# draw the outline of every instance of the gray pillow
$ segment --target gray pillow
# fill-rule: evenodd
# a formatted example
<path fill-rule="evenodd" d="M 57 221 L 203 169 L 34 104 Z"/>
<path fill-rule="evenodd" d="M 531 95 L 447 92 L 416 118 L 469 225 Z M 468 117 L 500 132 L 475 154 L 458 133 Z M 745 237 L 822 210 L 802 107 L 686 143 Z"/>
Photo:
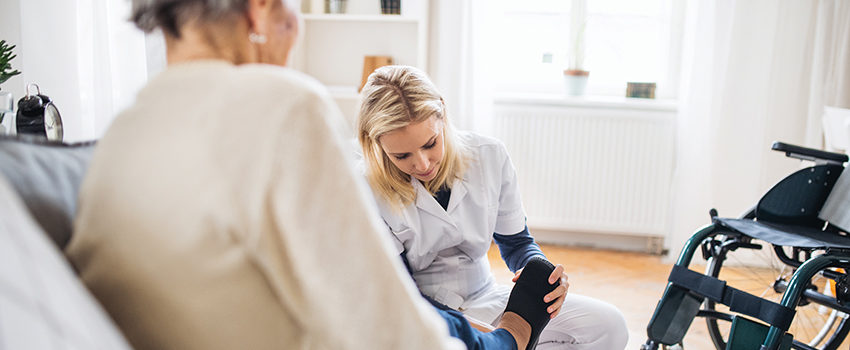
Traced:
<path fill-rule="evenodd" d="M 130 350 L 130 346 L 109 317 L 76 276 L 73 270 L 61 253 L 47 238 L 28 213 L 19 197 L 0 174 L 0 349 L 53 350 Z"/>
<path fill-rule="evenodd" d="M 68 144 L 47 141 L 22 135 L 0 137 L 0 171 L 23 200 L 30 213 L 61 250 L 71 238 L 72 224 L 75 213 L 79 188 L 93 152 L 95 143 L 91 142 Z"/>

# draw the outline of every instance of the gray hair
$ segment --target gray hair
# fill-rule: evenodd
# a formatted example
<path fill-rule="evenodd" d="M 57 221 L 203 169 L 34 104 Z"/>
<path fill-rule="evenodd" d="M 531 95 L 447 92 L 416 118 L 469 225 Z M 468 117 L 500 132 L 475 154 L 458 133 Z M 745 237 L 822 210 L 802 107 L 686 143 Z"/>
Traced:
<path fill-rule="evenodd" d="M 132 10 L 131 21 L 146 34 L 160 27 L 165 33 L 180 38 L 180 26 L 193 19 L 200 19 L 206 21 L 220 19 L 229 15 L 245 13 L 248 7 L 248 0 L 132 0 Z"/>

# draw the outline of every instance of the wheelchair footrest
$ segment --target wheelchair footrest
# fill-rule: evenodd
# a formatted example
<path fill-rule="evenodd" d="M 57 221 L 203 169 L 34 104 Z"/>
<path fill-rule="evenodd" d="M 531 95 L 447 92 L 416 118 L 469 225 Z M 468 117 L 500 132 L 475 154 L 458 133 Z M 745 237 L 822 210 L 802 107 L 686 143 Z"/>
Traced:
<path fill-rule="evenodd" d="M 760 349 L 766 338 L 770 327 L 760 323 L 753 321 L 741 316 L 734 316 L 733 319 L 730 332 L 728 337 L 726 350 L 756 350 Z M 792 341 L 792 334 L 785 333 L 782 337 L 778 350 L 786 350 L 790 349 Z"/>
<path fill-rule="evenodd" d="M 698 312 L 700 306 L 704 299 L 690 292 L 686 289 L 673 284 L 669 284 L 658 304 L 647 328 L 648 336 L 651 339 L 662 344 L 669 345 L 680 343 Z"/>

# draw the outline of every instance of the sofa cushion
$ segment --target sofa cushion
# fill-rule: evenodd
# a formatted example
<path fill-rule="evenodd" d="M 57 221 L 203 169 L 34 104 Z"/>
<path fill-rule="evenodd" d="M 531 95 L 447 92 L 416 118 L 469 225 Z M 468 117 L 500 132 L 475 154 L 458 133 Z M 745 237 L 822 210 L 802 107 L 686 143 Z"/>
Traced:
<path fill-rule="evenodd" d="M 59 247 L 63 248 L 70 239 L 79 188 L 94 149 L 94 142 L 67 144 L 45 141 L 35 138 L 20 136 L 2 136 L 0 140 L 0 174 L 4 175 L 21 198 L 33 217 Z"/>
<path fill-rule="evenodd" d="M 4 177 L 0 174 L 0 349 L 119 349 L 130 349 L 129 345 L 107 315 L 75 275 L 72 269 L 55 245 L 51 243 L 29 214 L 18 196 Z"/>

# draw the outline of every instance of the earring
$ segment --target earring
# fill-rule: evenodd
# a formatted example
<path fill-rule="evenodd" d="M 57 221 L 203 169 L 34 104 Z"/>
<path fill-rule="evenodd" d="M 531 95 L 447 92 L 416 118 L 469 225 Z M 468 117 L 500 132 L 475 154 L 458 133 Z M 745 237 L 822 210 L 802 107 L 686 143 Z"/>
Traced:
<path fill-rule="evenodd" d="M 249 34 L 249 41 L 256 44 L 264 44 L 268 41 L 265 35 L 252 32 L 252 33 Z"/>

